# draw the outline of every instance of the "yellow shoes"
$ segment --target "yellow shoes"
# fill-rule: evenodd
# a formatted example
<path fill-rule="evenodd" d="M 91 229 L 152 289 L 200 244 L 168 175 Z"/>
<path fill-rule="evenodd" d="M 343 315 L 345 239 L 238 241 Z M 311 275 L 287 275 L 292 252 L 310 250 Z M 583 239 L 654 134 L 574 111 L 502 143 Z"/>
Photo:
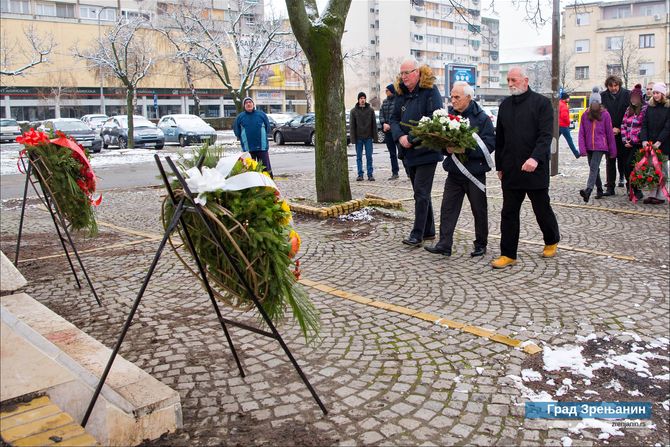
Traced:
<path fill-rule="evenodd" d="M 496 259 L 491 262 L 491 266 L 496 269 L 502 269 L 509 266 L 514 265 L 517 263 L 516 259 L 513 259 L 506 256 L 500 256 L 500 257 Z"/>
<path fill-rule="evenodd" d="M 545 246 L 543 250 L 542 257 L 547 258 L 551 258 L 555 256 L 557 252 L 557 248 L 558 244 L 556 243 L 557 244 L 545 245 Z"/>

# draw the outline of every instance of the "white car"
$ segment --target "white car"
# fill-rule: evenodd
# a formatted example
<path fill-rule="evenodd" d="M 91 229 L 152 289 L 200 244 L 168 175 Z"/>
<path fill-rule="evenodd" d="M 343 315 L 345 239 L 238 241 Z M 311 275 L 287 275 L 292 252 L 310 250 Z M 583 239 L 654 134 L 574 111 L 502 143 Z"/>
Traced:
<path fill-rule="evenodd" d="M 21 129 L 16 120 L 12 119 L 0 119 L 0 143 L 6 141 L 15 142 L 17 137 L 21 135 Z"/>
<path fill-rule="evenodd" d="M 496 127 L 497 119 L 498 107 L 487 107 L 480 104 L 479 104 L 481 108 L 487 115 L 491 120 L 494 128 Z"/>
<path fill-rule="evenodd" d="M 107 121 L 109 117 L 103 114 L 89 114 L 81 117 L 81 121 L 85 123 L 87 126 L 93 130 L 96 130 L 98 134 L 101 128 L 105 121 Z"/>

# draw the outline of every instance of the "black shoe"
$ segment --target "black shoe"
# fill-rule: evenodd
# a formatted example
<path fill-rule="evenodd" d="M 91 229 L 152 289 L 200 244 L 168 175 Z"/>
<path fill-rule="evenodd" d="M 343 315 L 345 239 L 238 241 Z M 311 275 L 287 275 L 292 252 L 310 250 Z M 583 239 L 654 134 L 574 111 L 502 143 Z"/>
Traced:
<path fill-rule="evenodd" d="M 643 193 L 640 190 L 636 189 L 634 189 L 634 194 L 637 199 L 638 200 L 642 200 L 644 196 L 643 197 Z"/>
<path fill-rule="evenodd" d="M 486 247 L 475 247 L 473 251 L 470 254 L 471 257 L 477 257 L 482 256 L 486 254 Z"/>
<path fill-rule="evenodd" d="M 399 175 L 397 174 L 393 174 L 392 176 L 387 179 L 390 180 L 395 180 L 399 179 Z"/>
<path fill-rule="evenodd" d="M 620 179 L 618 185 L 618 187 L 624 187 L 624 180 L 622 179 Z"/>
<path fill-rule="evenodd" d="M 422 244 L 422 240 L 410 236 L 408 239 L 403 239 L 402 242 L 403 244 L 408 245 L 414 247 L 420 247 Z"/>
<path fill-rule="evenodd" d="M 583 189 L 579 191 L 579 193 L 585 203 L 588 203 L 590 196 L 592 191 L 588 189 Z"/>
<path fill-rule="evenodd" d="M 615 194 L 615 192 L 614 187 L 610 187 L 601 195 L 604 196 L 614 196 Z"/>
<path fill-rule="evenodd" d="M 435 245 L 431 247 L 427 246 L 424 246 L 424 249 L 429 252 L 435 254 L 440 254 L 446 256 L 451 256 L 451 249 L 444 248 L 439 246 L 440 245 Z"/>
<path fill-rule="evenodd" d="M 424 242 L 426 240 L 433 240 L 437 237 L 434 234 L 432 235 L 425 235 L 423 238 Z"/>
<path fill-rule="evenodd" d="M 356 179 L 356 181 L 364 181 L 364 177 L 362 176 L 358 176 Z"/>
<path fill-rule="evenodd" d="M 368 179 L 368 181 L 375 181 L 375 178 L 373 176 L 369 176 Z"/>
<path fill-rule="evenodd" d="M 603 190 L 598 189 L 596 194 L 595 199 L 601 199 L 604 195 L 604 194 Z"/>

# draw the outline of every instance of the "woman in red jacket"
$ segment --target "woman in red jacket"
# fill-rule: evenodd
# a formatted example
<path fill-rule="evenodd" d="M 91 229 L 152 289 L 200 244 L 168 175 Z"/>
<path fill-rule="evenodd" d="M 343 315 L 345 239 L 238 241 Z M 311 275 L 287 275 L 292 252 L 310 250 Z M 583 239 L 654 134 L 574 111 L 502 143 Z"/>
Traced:
<path fill-rule="evenodd" d="M 571 136 L 570 129 L 570 117 L 568 104 L 569 98 L 569 94 L 563 92 L 561 95 L 561 99 L 559 102 L 559 134 L 563 136 L 567 142 L 572 152 L 576 158 L 580 158 L 580 154 L 575 146 Z"/>

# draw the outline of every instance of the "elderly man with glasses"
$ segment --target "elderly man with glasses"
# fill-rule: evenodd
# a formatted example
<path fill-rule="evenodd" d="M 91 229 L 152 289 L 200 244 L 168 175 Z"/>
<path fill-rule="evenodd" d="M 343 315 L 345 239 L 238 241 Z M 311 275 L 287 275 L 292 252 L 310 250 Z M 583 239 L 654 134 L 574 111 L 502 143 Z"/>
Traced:
<path fill-rule="evenodd" d="M 393 140 L 398 144 L 398 157 L 402 162 L 413 186 L 415 205 L 415 216 L 413 228 L 408 238 L 403 240 L 403 243 L 412 247 L 420 247 L 424 240 L 435 239 L 435 225 L 431 197 L 432 185 L 437 163 L 443 160 L 443 156 L 440 152 L 421 147 L 421 142 L 414 139 L 410 134 L 410 128 L 406 125 L 412 121 L 419 121 L 423 116 L 432 117 L 433 111 L 443 107 L 442 95 L 434 84 L 435 78 L 430 68 L 426 65 L 419 67 L 418 62 L 413 59 L 403 61 L 400 67 L 400 72 L 395 84 L 396 98 L 390 121 Z"/>

